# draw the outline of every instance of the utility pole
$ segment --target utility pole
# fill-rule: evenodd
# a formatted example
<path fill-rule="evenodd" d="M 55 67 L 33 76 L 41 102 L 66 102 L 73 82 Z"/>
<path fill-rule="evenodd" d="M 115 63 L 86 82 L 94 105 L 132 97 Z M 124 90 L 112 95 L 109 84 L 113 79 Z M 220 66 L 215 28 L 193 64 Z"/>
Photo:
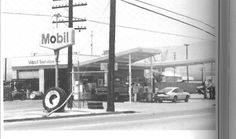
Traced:
<path fill-rule="evenodd" d="M 59 14 L 54 14 L 54 15 L 56 18 L 56 28 L 58 28 L 58 18 L 62 16 L 58 13 Z"/>
<path fill-rule="evenodd" d="M 52 22 L 57 24 L 60 23 L 68 23 L 68 27 L 71 28 L 73 28 L 73 22 L 82 22 L 87 20 L 85 19 L 77 18 L 73 20 L 73 7 L 76 6 L 85 6 L 88 4 L 86 3 L 73 4 L 73 0 L 69 0 L 69 3 L 66 5 L 57 6 L 53 6 L 52 9 L 67 8 L 69 9 L 68 16 L 68 21 L 60 20 L 59 22 L 57 18 L 57 21 L 54 21 Z M 72 91 L 72 66 L 73 68 L 72 62 L 73 64 L 72 58 L 73 48 L 72 50 L 72 45 L 71 45 L 69 46 L 68 47 L 68 59 L 67 76 L 67 95 L 69 95 Z M 67 108 L 72 108 L 73 104 L 72 106 L 73 98 L 71 97 L 68 102 Z M 86 29 L 86 27 L 79 27 L 74 29 L 81 31 L 82 29 Z M 53 1 L 57 1 L 59 0 L 55 0 Z"/>
<path fill-rule="evenodd" d="M 67 75 L 67 90 L 69 95 L 72 91 L 72 73 L 71 75 L 73 65 L 71 64 L 73 63 L 72 58 L 73 48 L 72 50 L 72 46 L 71 44 L 68 48 L 68 60 Z M 69 10 L 68 15 L 69 13 L 68 18 L 69 16 L 68 21 L 69 19 L 68 26 L 69 28 L 73 28 L 73 0 L 69 0 Z M 73 99 L 74 98 L 70 97 L 68 103 L 68 108 L 72 108 L 73 107 L 72 103 L 73 105 Z"/>
<path fill-rule="evenodd" d="M 110 0 L 110 20 L 109 37 L 109 56 L 108 73 L 108 88 L 107 105 L 107 111 L 115 112 L 114 99 L 114 75 L 115 57 L 115 33 L 116 15 L 116 0 Z"/>
<path fill-rule="evenodd" d="M 189 44 L 184 44 L 184 45 L 186 48 L 186 60 L 188 60 L 188 48 Z M 188 65 L 186 66 L 187 70 L 186 68 L 187 74 L 187 83 L 189 83 L 189 72 Z"/>
<path fill-rule="evenodd" d="M 131 59 L 132 57 L 130 53 L 129 56 L 129 81 L 128 79 L 129 83 L 129 88 L 128 93 L 129 91 L 129 102 L 132 102 L 132 71 L 131 66 L 132 60 Z"/>

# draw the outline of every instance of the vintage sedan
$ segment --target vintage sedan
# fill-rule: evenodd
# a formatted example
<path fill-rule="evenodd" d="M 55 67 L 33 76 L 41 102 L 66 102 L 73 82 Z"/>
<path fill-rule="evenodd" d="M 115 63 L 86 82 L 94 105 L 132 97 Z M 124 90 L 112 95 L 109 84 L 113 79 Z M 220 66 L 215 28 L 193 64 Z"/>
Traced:
<path fill-rule="evenodd" d="M 168 101 L 177 102 L 179 100 L 185 100 L 183 101 L 188 102 L 190 97 L 190 94 L 188 92 L 182 91 L 184 90 L 178 87 L 167 87 L 163 89 L 159 91 L 158 91 L 154 94 L 153 101 L 156 102 L 162 102 L 166 100 Z"/>

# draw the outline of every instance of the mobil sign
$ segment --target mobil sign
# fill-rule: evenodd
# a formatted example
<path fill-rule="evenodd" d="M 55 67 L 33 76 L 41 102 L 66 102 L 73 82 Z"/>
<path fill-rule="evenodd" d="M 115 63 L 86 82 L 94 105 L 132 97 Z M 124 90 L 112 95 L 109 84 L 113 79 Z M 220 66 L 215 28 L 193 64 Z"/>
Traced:
<path fill-rule="evenodd" d="M 68 28 L 68 29 L 59 30 L 57 29 L 48 31 L 48 32 L 41 33 L 40 36 L 40 46 L 43 47 L 54 50 L 59 49 L 61 49 L 74 44 L 75 43 L 74 39 L 75 33 L 74 34 L 74 29 L 72 29 Z"/>

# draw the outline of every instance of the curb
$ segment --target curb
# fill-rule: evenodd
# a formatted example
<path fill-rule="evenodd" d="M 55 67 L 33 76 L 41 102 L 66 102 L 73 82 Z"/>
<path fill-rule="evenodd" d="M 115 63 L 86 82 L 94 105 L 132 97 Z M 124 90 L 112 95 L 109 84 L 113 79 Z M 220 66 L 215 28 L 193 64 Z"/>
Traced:
<path fill-rule="evenodd" d="M 94 116 L 106 115 L 119 114 L 128 114 L 137 113 L 141 114 L 141 112 L 137 111 L 119 111 L 115 112 L 110 112 L 98 113 L 82 114 L 67 115 L 59 116 L 46 117 L 46 116 L 30 118 L 13 119 L 4 120 L 4 122 L 8 123 L 13 122 L 31 121 L 42 120 L 58 119 L 65 118 L 81 117 Z M 215 107 L 210 107 L 212 108 L 208 107 L 210 108 L 196 109 L 191 110 L 177 111 L 166 112 L 162 112 L 152 113 L 155 114 L 166 115 L 175 113 L 176 114 L 187 113 L 193 111 L 197 112 L 211 110 L 215 111 Z M 151 114 L 149 113 L 142 113 L 145 114 Z"/>
<path fill-rule="evenodd" d="M 28 118 L 14 119 L 9 119 L 3 121 L 5 122 L 14 122 L 29 121 L 44 120 L 56 119 L 65 118 L 81 117 L 92 116 L 106 115 L 117 114 L 127 114 L 136 113 L 136 111 L 118 111 L 116 112 L 112 112 L 98 113 L 82 114 L 67 115 L 50 117 L 43 116 L 41 117 Z"/>

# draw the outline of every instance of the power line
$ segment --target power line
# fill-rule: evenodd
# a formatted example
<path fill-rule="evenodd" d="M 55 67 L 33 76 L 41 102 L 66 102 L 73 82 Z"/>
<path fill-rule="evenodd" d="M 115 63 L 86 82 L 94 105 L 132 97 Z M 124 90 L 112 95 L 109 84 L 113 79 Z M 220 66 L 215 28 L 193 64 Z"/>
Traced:
<path fill-rule="evenodd" d="M 146 29 L 133 27 L 121 25 L 116 25 L 117 27 L 129 29 L 140 31 L 143 31 L 152 33 L 156 33 L 166 35 L 181 37 L 195 39 L 201 40 L 205 40 L 209 41 L 208 39 L 197 37 L 186 35 L 174 33 L 162 32 L 159 31 Z M 3 12 L 1 13 L 8 14 L 22 15 L 27 16 L 37 16 L 52 17 L 51 15 L 42 14 L 38 14 L 24 13 L 7 12 Z M 107 22 L 99 21 L 95 20 L 91 20 L 87 19 L 88 22 L 91 22 L 99 24 L 108 25 L 110 24 Z M 68 18 L 67 16 L 63 16 L 61 17 Z M 74 18 L 76 18 L 75 16 Z"/>
<path fill-rule="evenodd" d="M 99 18 L 99 19 L 103 21 L 103 20 L 107 19 L 106 14 L 106 13 L 110 12 L 107 10 L 109 10 L 110 2 L 110 0 L 107 0 L 107 4 L 105 6 L 102 11 L 102 14 L 98 14 Z M 91 30 L 94 31 L 95 29 L 97 33 L 98 32 L 103 33 L 104 31 L 104 30 L 101 26 L 97 26 L 100 24 L 93 24 L 95 25 L 91 26 Z M 100 44 L 104 43 L 104 40 L 101 35 L 97 35 L 96 37 L 98 41 L 96 44 L 96 47 L 98 50 L 99 48 L 100 47 L 101 49 L 101 46 L 99 46 L 97 45 L 98 44 L 102 43 Z"/>
<path fill-rule="evenodd" d="M 173 33 L 163 32 L 152 30 L 140 28 L 133 27 L 120 25 L 115 25 L 118 27 L 129 29 L 140 31 L 143 31 L 152 33 L 156 33 L 161 34 L 174 36 L 181 37 L 189 38 L 194 39 L 204 40 L 208 40 L 209 41 L 208 39 L 197 37 L 185 35 Z M 90 20 L 89 19 L 86 21 L 95 23 L 100 24 L 109 25 L 109 23 L 100 21 Z"/>
<path fill-rule="evenodd" d="M 154 7 L 167 11 L 171 13 L 173 13 L 177 15 L 182 16 L 186 18 L 188 18 L 195 21 L 199 22 L 213 29 L 215 29 L 215 27 L 198 19 L 188 16 L 187 16 L 183 14 L 178 13 L 167 9 L 165 8 L 163 8 L 159 6 L 152 4 L 139 0 L 134 0 L 144 4 Z"/>
<path fill-rule="evenodd" d="M 12 12 L 3 12 L 1 13 L 8 14 L 19 15 L 32 16 L 40 16 L 49 17 L 53 17 L 51 15 L 43 14 L 36 14 L 26 13 Z"/>
<path fill-rule="evenodd" d="M 163 16 L 176 21 L 190 26 L 200 30 L 212 36 L 216 37 L 214 34 L 201 28 L 189 23 L 183 21 L 172 17 L 170 16 L 168 16 L 164 14 L 157 12 L 141 6 L 135 4 L 124 0 L 120 0 L 123 2 L 131 5 L 142 9 L 156 14 Z"/>
<path fill-rule="evenodd" d="M 103 15 L 104 13 L 107 9 L 110 3 L 110 0 L 108 0 L 108 1 L 102 13 Z"/>

